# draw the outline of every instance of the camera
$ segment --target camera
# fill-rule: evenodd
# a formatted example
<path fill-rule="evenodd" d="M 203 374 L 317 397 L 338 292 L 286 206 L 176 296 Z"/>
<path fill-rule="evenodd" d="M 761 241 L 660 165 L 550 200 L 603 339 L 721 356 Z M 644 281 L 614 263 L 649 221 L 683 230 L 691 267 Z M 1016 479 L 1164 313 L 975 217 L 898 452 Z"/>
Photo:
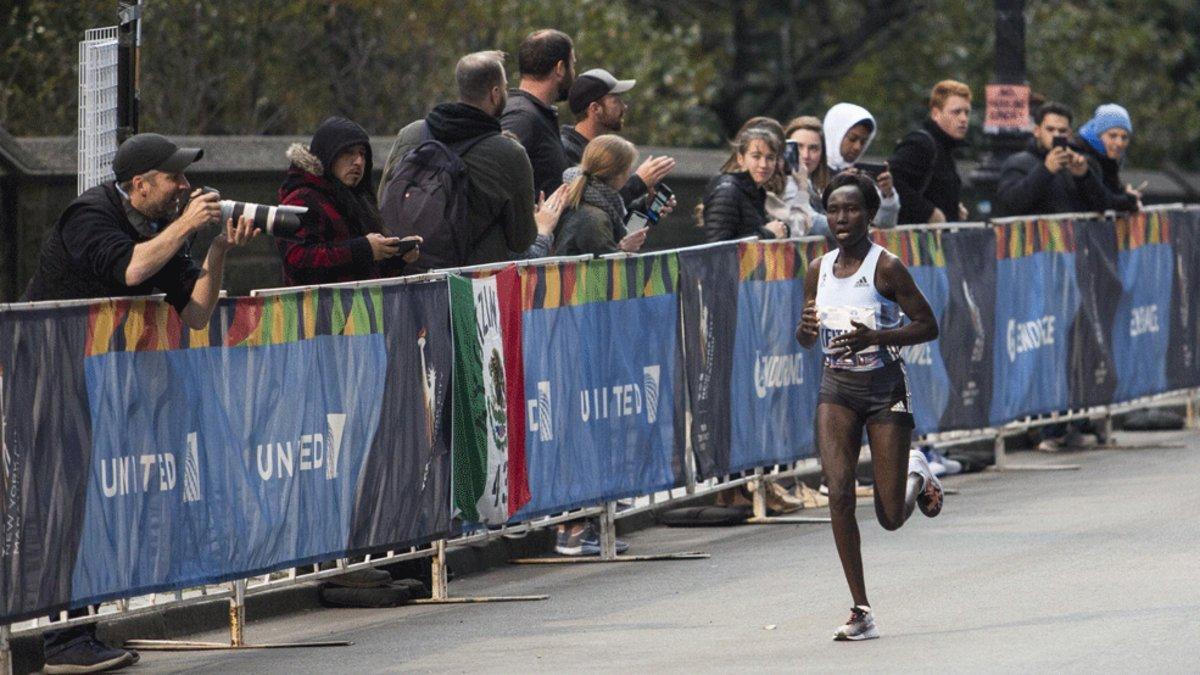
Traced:
<path fill-rule="evenodd" d="M 1069 139 L 1065 136 L 1055 136 L 1052 140 L 1052 147 L 1069 148 Z"/>
<path fill-rule="evenodd" d="M 243 215 L 251 219 L 254 228 L 281 239 L 299 239 L 298 232 L 301 226 L 300 216 L 308 211 L 307 207 L 283 205 L 270 206 L 254 203 L 220 199 L 219 203 L 221 210 L 221 219 L 222 223 L 232 218 L 236 223 Z M 202 187 L 201 192 L 221 195 L 215 188 Z"/>

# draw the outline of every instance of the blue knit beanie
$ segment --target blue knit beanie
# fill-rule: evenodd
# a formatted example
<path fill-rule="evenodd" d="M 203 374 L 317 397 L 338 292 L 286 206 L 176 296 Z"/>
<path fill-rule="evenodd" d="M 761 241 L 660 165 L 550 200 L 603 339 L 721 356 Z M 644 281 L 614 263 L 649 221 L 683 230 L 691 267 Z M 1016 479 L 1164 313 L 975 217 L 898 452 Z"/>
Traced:
<path fill-rule="evenodd" d="M 1100 136 L 1106 131 L 1113 128 L 1121 128 L 1131 135 L 1133 131 L 1130 115 L 1124 107 L 1114 103 L 1099 105 L 1095 111 L 1093 118 L 1087 121 L 1079 130 L 1079 135 L 1101 154 L 1106 152 Z"/>

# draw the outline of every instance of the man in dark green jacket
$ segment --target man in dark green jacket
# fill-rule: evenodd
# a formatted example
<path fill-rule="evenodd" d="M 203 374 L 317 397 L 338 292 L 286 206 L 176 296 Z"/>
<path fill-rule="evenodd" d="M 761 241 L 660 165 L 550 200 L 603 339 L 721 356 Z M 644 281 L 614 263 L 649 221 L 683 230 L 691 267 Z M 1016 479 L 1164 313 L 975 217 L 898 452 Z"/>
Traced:
<path fill-rule="evenodd" d="M 526 152 L 518 142 L 502 134 L 499 119 L 507 99 L 507 80 L 503 65 L 504 54 L 495 50 L 464 55 L 456 67 L 459 102 L 438 104 L 426 118 L 409 124 L 400 131 L 388 155 L 379 192 L 381 202 L 391 169 L 409 152 L 426 140 L 426 126 L 433 139 L 449 145 L 484 136 L 462 155 L 469 178 L 467 194 L 467 231 L 476 234 L 463 264 L 481 264 L 514 259 L 513 251 L 525 251 L 534 241 L 538 231 L 536 218 L 551 216 L 549 209 L 535 215 L 533 173 Z M 436 246 L 427 237 L 421 248 Z"/>

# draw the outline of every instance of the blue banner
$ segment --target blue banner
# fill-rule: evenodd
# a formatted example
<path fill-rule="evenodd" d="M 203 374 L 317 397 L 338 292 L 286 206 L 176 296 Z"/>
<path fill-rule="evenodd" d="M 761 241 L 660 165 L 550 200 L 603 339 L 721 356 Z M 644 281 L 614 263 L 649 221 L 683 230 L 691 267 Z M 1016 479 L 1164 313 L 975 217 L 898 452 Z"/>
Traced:
<path fill-rule="evenodd" d="M 1073 226 L 1069 221 L 1043 221 L 1012 222 L 997 232 L 998 241 L 996 321 L 997 336 L 994 353 L 994 371 L 1002 375 L 996 377 L 990 419 L 996 425 L 1030 414 L 1044 414 L 1067 409 L 1069 402 L 1068 375 L 1068 331 L 1080 303 L 1075 278 Z"/>
<path fill-rule="evenodd" d="M 678 298 L 674 291 L 677 275 L 673 258 L 598 261 L 524 270 L 531 307 L 522 314 L 526 412 L 526 459 L 531 501 L 514 516 L 516 520 L 668 488 L 677 483 L 673 464 Z"/>
<path fill-rule="evenodd" d="M 1112 334 L 1112 346 L 1117 373 L 1117 384 L 1113 400 L 1123 401 L 1168 390 L 1167 370 L 1174 259 L 1173 250 L 1157 223 L 1150 223 L 1148 218 L 1135 216 L 1117 223 L 1118 247 L 1118 272 L 1122 287 L 1121 299 L 1116 303 Z"/>

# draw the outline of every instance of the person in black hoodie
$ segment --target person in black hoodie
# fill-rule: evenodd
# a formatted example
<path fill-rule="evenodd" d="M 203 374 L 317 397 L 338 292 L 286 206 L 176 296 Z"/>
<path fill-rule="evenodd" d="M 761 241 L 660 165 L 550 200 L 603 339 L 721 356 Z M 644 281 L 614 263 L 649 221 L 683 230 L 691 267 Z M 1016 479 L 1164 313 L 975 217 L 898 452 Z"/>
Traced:
<path fill-rule="evenodd" d="M 534 202 L 533 173 L 528 156 L 521 144 L 502 133 L 499 119 L 507 100 L 507 80 L 503 66 L 505 54 L 498 51 L 483 51 L 463 56 L 455 67 L 460 102 L 438 104 L 424 119 L 409 124 L 400 131 L 388 156 L 379 189 L 380 199 L 393 169 L 405 155 L 426 140 L 426 128 L 432 138 L 448 145 L 463 143 L 481 137 L 462 156 L 469 177 L 466 230 L 473 235 L 473 244 L 466 260 L 442 266 L 491 263 L 514 259 L 530 248 L 541 231 L 552 231 L 561 210 L 560 201 L 552 198 L 543 204 Z M 426 252 L 453 250 L 447 231 L 444 242 L 428 237 L 421 245 Z"/>
<path fill-rule="evenodd" d="M 278 195 L 281 204 L 304 207 L 309 210 L 300 217 L 301 225 L 296 239 L 277 239 L 276 244 L 283 261 L 283 281 L 285 285 L 305 285 L 364 280 L 397 275 L 403 272 L 405 264 L 416 260 L 420 250 L 413 248 L 397 259 L 401 238 L 384 236 L 380 215 L 369 181 L 373 163 L 369 137 L 359 125 L 348 119 L 335 116 L 327 119 L 319 126 L 308 146 L 293 144 L 286 153 L 290 166 Z"/>
<path fill-rule="evenodd" d="M 952 80 L 944 80 L 934 86 L 929 100 L 930 113 L 920 127 L 907 134 L 901 141 L 888 162 L 901 203 L 898 224 L 935 223 L 966 219 L 969 214 L 961 202 L 962 184 L 952 152 L 966 143 L 971 107 L 971 90 L 966 84 Z"/>
<path fill-rule="evenodd" d="M 1069 109 L 1058 103 L 1046 103 L 1039 108 L 1035 116 L 1034 136 L 1027 149 L 1008 158 L 1003 164 L 996 199 L 996 216 L 1016 216 L 1103 211 L 1110 207 L 1108 197 L 1100 178 L 1098 167 L 1094 168 L 1085 155 L 1070 146 L 1072 116 Z M 1058 138 L 1066 139 L 1067 145 L 1055 145 Z"/>
<path fill-rule="evenodd" d="M 768 221 L 765 207 L 766 192 L 764 187 L 778 171 L 778 159 L 781 155 L 780 139 L 773 133 L 758 126 L 742 130 L 733 144 L 740 171 L 719 174 L 710 182 L 702 208 L 701 217 L 707 241 L 714 242 L 756 236 L 767 239 L 787 237 L 787 227 L 779 220 Z"/>
<path fill-rule="evenodd" d="M 1108 193 L 1110 206 L 1113 210 L 1127 212 L 1141 210 L 1141 193 L 1127 184 L 1122 184 L 1119 173 L 1132 133 L 1131 119 L 1126 109 L 1116 103 L 1098 105 L 1093 117 L 1081 126 L 1078 133 L 1083 150 L 1101 167 L 1102 182 Z"/>

